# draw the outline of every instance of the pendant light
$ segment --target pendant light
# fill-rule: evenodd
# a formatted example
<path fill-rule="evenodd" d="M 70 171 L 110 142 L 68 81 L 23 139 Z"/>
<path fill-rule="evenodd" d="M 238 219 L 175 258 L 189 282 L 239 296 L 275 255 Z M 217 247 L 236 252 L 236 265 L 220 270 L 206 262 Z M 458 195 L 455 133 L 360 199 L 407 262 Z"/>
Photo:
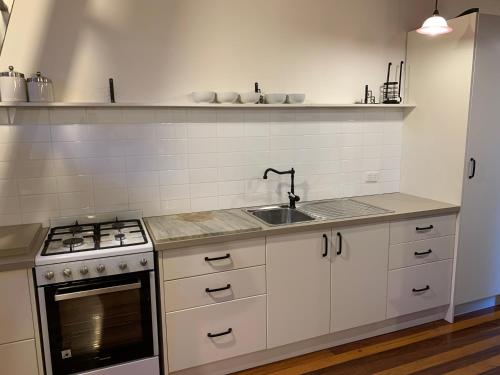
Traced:
<path fill-rule="evenodd" d="M 434 12 L 432 16 L 425 20 L 421 28 L 416 31 L 421 34 L 433 36 L 449 33 L 453 31 L 453 30 L 448 24 L 446 20 L 439 14 L 438 7 L 438 0 L 436 0 Z"/>

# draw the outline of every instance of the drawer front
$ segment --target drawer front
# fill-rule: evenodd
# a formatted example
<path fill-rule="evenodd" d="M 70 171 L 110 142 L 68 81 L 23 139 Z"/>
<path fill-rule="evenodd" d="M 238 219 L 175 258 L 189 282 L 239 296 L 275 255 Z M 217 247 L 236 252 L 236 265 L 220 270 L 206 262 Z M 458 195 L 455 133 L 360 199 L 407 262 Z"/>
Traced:
<path fill-rule="evenodd" d="M 32 339 L 30 340 L 21 341 L 8 344 L 0 345 L 0 373 L 5 375 L 9 374 L 16 375 L 37 375 L 38 373 L 37 357 L 36 352 L 35 341 Z"/>
<path fill-rule="evenodd" d="M 29 339 L 34 337 L 33 321 L 30 297 L 28 276 L 30 277 L 29 271 L 24 270 L 19 270 L 0 272 L 0 344 Z"/>
<path fill-rule="evenodd" d="M 391 245 L 389 251 L 389 268 L 390 270 L 444 260 L 453 258 L 455 238 L 454 236 L 446 236 L 413 242 L 394 245 Z"/>
<path fill-rule="evenodd" d="M 447 216 L 442 216 L 430 217 L 404 221 L 396 222 L 390 224 L 390 243 L 395 244 L 422 240 L 432 238 L 453 235 L 455 232 L 455 225 L 456 215 L 449 215 Z"/>
<path fill-rule="evenodd" d="M 165 280 L 171 280 L 188 277 L 255 266 L 261 265 L 265 264 L 265 237 L 253 239 L 216 244 L 175 250 L 165 251 L 162 254 Z"/>
<path fill-rule="evenodd" d="M 238 299 L 264 294 L 266 293 L 266 282 L 265 265 L 248 268 L 205 275 L 168 281 L 164 282 L 165 290 L 165 301 L 166 311 L 169 312 Z"/>
<path fill-rule="evenodd" d="M 253 352 L 266 349 L 266 296 L 258 296 L 234 301 L 166 314 L 167 342 L 169 368 L 171 372 Z M 207 337 L 210 335 L 221 335 L 214 337 Z"/>
<path fill-rule="evenodd" d="M 389 272 L 388 281 L 387 319 L 415 312 L 449 304 L 451 291 L 452 259 L 443 261 L 395 270 Z"/>

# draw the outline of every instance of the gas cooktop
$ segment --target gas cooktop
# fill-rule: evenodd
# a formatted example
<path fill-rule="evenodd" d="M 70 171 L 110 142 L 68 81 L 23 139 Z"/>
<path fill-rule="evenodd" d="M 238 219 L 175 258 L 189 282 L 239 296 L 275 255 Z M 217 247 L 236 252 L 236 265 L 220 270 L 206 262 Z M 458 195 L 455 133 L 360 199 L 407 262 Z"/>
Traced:
<path fill-rule="evenodd" d="M 41 253 L 42 256 L 48 256 L 75 252 L 88 251 L 111 248 L 128 246 L 144 244 L 148 242 L 142 225 L 139 220 L 120 220 L 116 217 L 114 221 L 110 222 L 100 223 L 81 224 L 77 221 L 72 225 L 51 228 Z"/>

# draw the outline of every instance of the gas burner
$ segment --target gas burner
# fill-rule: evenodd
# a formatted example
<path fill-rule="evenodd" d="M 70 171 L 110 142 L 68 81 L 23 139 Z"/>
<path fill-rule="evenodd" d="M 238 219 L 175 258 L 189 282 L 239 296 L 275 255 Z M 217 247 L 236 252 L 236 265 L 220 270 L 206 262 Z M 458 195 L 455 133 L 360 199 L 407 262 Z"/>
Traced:
<path fill-rule="evenodd" d="M 83 231 L 83 227 L 79 225 L 78 221 L 75 221 L 75 224 L 72 226 L 68 228 L 69 232 L 74 235 Z"/>
<path fill-rule="evenodd" d="M 115 239 L 119 241 L 123 241 L 125 239 L 126 235 L 123 233 L 119 233 L 115 234 Z"/>
<path fill-rule="evenodd" d="M 125 225 L 126 224 L 122 221 L 118 221 L 118 219 L 116 216 L 115 221 L 112 225 L 112 228 L 115 229 L 120 229 L 124 227 Z"/>
<path fill-rule="evenodd" d="M 73 238 L 68 238 L 63 240 L 62 242 L 65 247 L 69 247 L 71 250 L 74 246 L 75 247 L 81 246 L 84 243 L 84 239 L 79 237 L 71 237 Z"/>

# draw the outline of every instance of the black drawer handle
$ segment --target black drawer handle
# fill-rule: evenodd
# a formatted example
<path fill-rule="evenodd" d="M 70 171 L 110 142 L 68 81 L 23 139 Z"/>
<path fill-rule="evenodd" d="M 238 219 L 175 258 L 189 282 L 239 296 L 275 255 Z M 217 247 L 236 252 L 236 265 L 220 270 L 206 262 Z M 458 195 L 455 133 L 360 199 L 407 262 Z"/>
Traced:
<path fill-rule="evenodd" d="M 322 255 L 323 257 L 327 257 L 328 253 L 328 236 L 325 234 L 323 234 L 324 242 L 324 253 Z"/>
<path fill-rule="evenodd" d="M 206 293 L 211 293 L 221 291 L 227 290 L 231 288 L 231 284 L 228 284 L 224 287 L 212 289 L 208 288 L 205 289 Z"/>
<path fill-rule="evenodd" d="M 230 328 L 226 331 L 222 332 L 213 334 L 214 333 L 209 333 L 208 332 L 207 337 L 212 338 L 218 337 L 230 334 L 232 332 L 232 328 Z"/>
<path fill-rule="evenodd" d="M 421 256 L 428 255 L 432 253 L 432 249 L 430 249 L 424 252 L 414 252 L 414 255 L 417 256 Z"/>
<path fill-rule="evenodd" d="M 416 230 L 419 231 L 424 231 L 431 230 L 435 227 L 432 225 L 430 225 L 426 227 L 416 227 Z"/>
<path fill-rule="evenodd" d="M 339 255 L 341 255 L 342 251 L 342 242 L 343 242 L 341 233 L 339 232 L 337 232 L 337 236 L 339 240 L 338 250 L 336 254 Z"/>
<path fill-rule="evenodd" d="M 207 257 L 205 257 L 205 261 L 208 262 L 220 260 L 228 259 L 232 256 L 228 253 L 224 256 L 211 258 Z"/>
<path fill-rule="evenodd" d="M 415 293 L 427 291 L 431 288 L 430 287 L 429 285 L 426 285 L 426 287 L 419 289 L 414 288 L 411 290 Z"/>

